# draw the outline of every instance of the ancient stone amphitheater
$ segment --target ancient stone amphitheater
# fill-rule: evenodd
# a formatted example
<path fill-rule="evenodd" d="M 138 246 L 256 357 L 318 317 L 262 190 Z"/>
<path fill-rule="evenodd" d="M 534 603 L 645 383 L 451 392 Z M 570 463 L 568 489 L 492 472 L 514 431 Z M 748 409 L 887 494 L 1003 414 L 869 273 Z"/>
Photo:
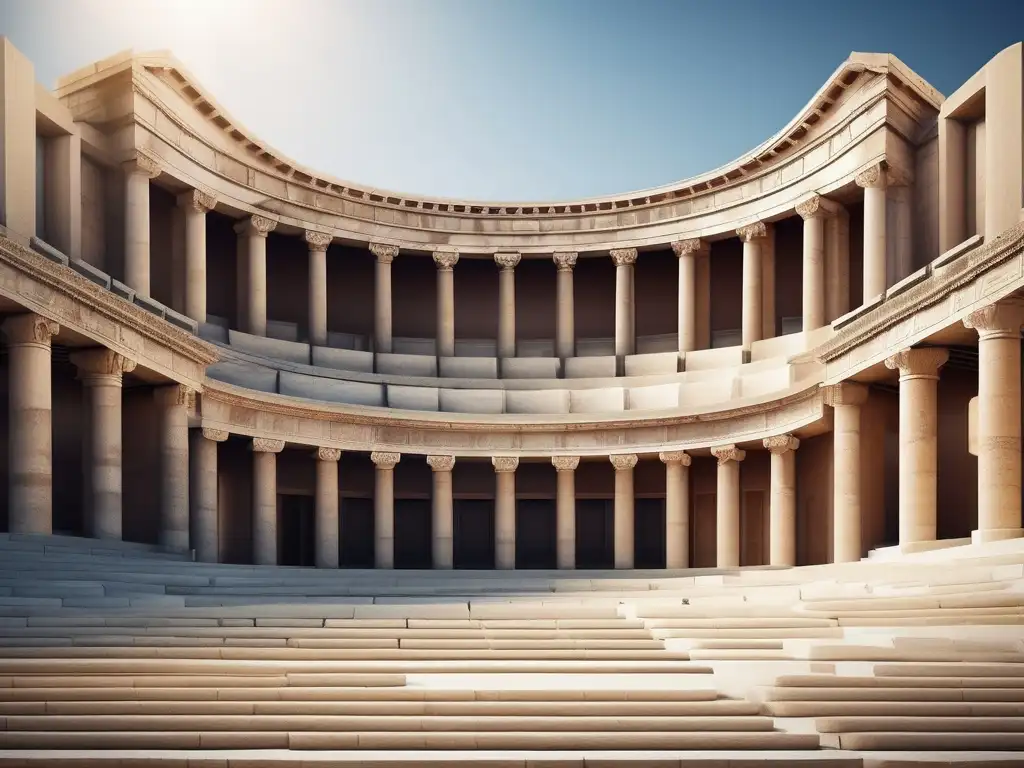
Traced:
<path fill-rule="evenodd" d="M 1008 47 L 947 98 L 890 55 L 852 53 L 785 129 L 733 163 L 665 188 L 565 203 L 479 202 L 411 196 L 332 178 L 293 162 L 235 121 L 172 55 L 123 53 L 62 78 L 53 92 L 37 84 L 31 62 L 0 38 L 0 397 L 0 636 L 0 766 L 513 766 L 517 768 L 1024 765 L 1024 532 L 1021 519 L 1021 335 L 1024 307 L 1024 45 Z"/>

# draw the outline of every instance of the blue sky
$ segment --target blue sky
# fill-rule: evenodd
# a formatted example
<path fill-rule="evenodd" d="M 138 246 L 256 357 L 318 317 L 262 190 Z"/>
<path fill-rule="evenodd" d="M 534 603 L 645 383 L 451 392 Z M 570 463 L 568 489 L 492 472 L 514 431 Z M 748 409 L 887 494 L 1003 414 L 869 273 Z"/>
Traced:
<path fill-rule="evenodd" d="M 58 76 L 126 48 L 171 50 L 234 118 L 289 158 L 340 178 L 411 193 L 493 200 L 556 200 L 624 192 L 669 183 L 715 167 L 743 154 L 786 124 L 852 50 L 894 53 L 941 92 L 950 93 L 998 51 L 1024 37 L 1024 1 L 1016 0 L 638 0 L 95 0 L 0 0 L 0 31 L 35 62 L 37 79 L 51 87 Z"/>

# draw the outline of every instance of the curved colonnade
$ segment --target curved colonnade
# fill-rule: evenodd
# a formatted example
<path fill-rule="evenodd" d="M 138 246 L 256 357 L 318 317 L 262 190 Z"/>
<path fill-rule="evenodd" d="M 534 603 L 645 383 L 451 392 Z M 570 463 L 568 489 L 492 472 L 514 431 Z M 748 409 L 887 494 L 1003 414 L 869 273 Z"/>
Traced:
<path fill-rule="evenodd" d="M 234 121 L 178 62 L 166 55 L 121 55 L 64 78 L 52 95 L 36 87 L 30 63 L 4 80 L 4 103 L 27 118 L 5 129 L 5 186 L 36 189 L 30 201 L 6 191 L 3 293 L 9 386 L 9 531 L 42 533 L 56 528 L 54 445 L 74 441 L 82 472 L 76 521 L 91 536 L 121 539 L 128 514 L 135 532 L 208 559 L 279 563 L 292 517 L 312 519 L 312 560 L 328 568 L 345 559 L 347 498 L 370 502 L 372 563 L 396 566 L 403 519 L 415 523 L 423 564 L 456 568 L 473 513 L 490 517 L 472 536 L 487 538 L 493 567 L 523 567 L 524 535 L 558 568 L 580 566 L 581 526 L 606 528 L 596 546 L 616 568 L 632 568 L 649 538 L 664 568 L 852 561 L 883 543 L 929 549 L 943 538 L 938 466 L 962 460 L 966 448 L 940 439 L 939 417 L 952 409 L 969 422 L 977 468 L 977 514 L 945 526 L 983 540 L 1020 536 L 1020 289 L 1021 103 L 1012 85 L 1021 70 L 1021 46 L 1013 46 L 947 100 L 891 55 L 853 54 L 783 131 L 734 163 L 678 184 L 634 194 L 568 203 L 489 204 L 408 197 L 321 176 L 276 153 Z M 85 399 L 84 418 L 68 432 L 53 419 L 50 393 L 64 370 Z M 153 491 L 124 467 L 140 459 L 158 482 L 159 510 L 126 508 Z M 940 386 L 945 366 L 966 356 L 978 370 L 955 374 L 956 392 Z M 898 460 L 883 448 L 890 433 L 899 444 Z M 460 499 L 485 505 L 458 510 Z"/>

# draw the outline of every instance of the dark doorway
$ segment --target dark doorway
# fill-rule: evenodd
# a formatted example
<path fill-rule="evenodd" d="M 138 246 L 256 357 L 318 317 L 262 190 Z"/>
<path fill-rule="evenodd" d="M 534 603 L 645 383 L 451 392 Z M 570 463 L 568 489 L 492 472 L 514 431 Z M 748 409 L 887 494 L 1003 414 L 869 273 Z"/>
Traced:
<path fill-rule="evenodd" d="M 346 498 L 341 499 L 340 510 L 340 563 L 342 567 L 355 568 L 373 568 L 375 564 L 374 539 L 375 530 L 373 500 L 368 498 Z"/>
<path fill-rule="evenodd" d="M 400 569 L 430 569 L 432 565 L 432 524 L 431 501 L 422 499 L 396 499 L 394 503 L 394 567 Z"/>
<path fill-rule="evenodd" d="M 576 565 L 578 569 L 607 569 L 614 568 L 614 514 L 613 501 L 609 499 L 577 499 L 576 504 Z"/>
<path fill-rule="evenodd" d="M 516 516 L 515 565 L 516 569 L 557 569 L 556 538 L 556 505 L 554 499 L 519 499 L 517 503 Z"/>
<path fill-rule="evenodd" d="M 479 500 L 455 499 L 454 504 L 454 522 L 453 567 L 459 569 L 494 569 L 494 500 Z"/>
<path fill-rule="evenodd" d="M 313 566 L 315 562 L 315 501 L 313 497 L 297 495 L 280 495 L 278 506 L 278 561 L 281 565 L 292 566 Z"/>
<path fill-rule="evenodd" d="M 665 500 L 657 498 L 637 498 L 634 503 L 634 568 L 664 569 L 666 564 L 665 511 Z"/>

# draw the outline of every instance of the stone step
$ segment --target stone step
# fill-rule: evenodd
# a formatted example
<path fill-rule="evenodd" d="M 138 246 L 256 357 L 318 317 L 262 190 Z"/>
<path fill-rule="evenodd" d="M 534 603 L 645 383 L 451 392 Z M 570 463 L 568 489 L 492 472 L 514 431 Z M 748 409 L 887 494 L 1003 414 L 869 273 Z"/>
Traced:
<path fill-rule="evenodd" d="M 857 716 L 823 717 L 815 719 L 816 729 L 822 733 L 875 732 L 909 732 L 913 733 L 930 732 L 952 733 L 957 732 L 1024 733 L 1024 719 L 1017 717 L 984 716 L 946 717 L 898 715 L 899 716 Z"/>
<path fill-rule="evenodd" d="M 705 638 L 749 639 L 753 640 L 803 638 L 835 638 L 844 636 L 840 627 L 782 628 L 771 628 L 759 629 L 751 627 L 748 628 L 700 629 L 677 628 L 667 629 L 652 629 L 651 634 L 657 638 L 686 638 L 690 639 Z"/>
<path fill-rule="evenodd" d="M 879 717 L 908 716 L 943 718 L 948 717 L 997 717 L 1024 718 L 1024 701 L 963 702 L 959 701 L 912 701 L 888 700 L 837 700 L 767 701 L 764 706 L 764 713 L 776 717 L 793 717 L 806 718 L 852 716 L 874 716 Z"/>
<path fill-rule="evenodd" d="M 953 666 L 951 674 L 944 675 L 940 674 L 919 676 L 884 675 L 862 676 L 823 674 L 782 675 L 776 679 L 775 686 L 781 688 L 786 687 L 829 688 L 838 687 L 851 688 L 855 687 L 888 689 L 904 687 L 933 688 L 1024 688 L 1024 681 L 1014 676 L 985 675 L 973 677 L 967 674 L 957 675 Z"/>
<path fill-rule="evenodd" d="M 828 702 L 836 701 L 903 702 L 942 702 L 946 701 L 959 702 L 965 701 L 990 702 L 1024 702 L 1024 688 L 931 688 L 921 687 L 879 688 L 863 687 L 807 688 L 785 687 L 768 689 L 763 692 L 764 701 Z"/>
<path fill-rule="evenodd" d="M 1024 686 L 1024 664 L 1014 663 L 975 663 L 967 664 L 919 663 L 917 664 L 874 664 L 873 672 L 876 677 L 994 677 L 1018 678 Z"/>
<path fill-rule="evenodd" d="M 820 739 L 821 747 L 848 750 L 892 751 L 923 750 L 934 752 L 939 750 L 958 751 L 996 750 L 1015 751 L 1024 750 L 1024 733 L 948 732 L 925 731 L 916 733 L 902 732 L 880 732 L 836 733 L 822 734 Z M 973 761 L 965 765 L 975 766 Z M 1005 765 L 1012 766 L 1016 764 L 1011 762 Z"/>
<path fill-rule="evenodd" d="M 675 618 L 644 619 L 644 624 L 648 629 L 669 630 L 714 630 L 753 631 L 776 630 L 828 628 L 836 626 L 836 620 L 827 618 L 774 618 L 737 617 L 733 618 Z"/>

